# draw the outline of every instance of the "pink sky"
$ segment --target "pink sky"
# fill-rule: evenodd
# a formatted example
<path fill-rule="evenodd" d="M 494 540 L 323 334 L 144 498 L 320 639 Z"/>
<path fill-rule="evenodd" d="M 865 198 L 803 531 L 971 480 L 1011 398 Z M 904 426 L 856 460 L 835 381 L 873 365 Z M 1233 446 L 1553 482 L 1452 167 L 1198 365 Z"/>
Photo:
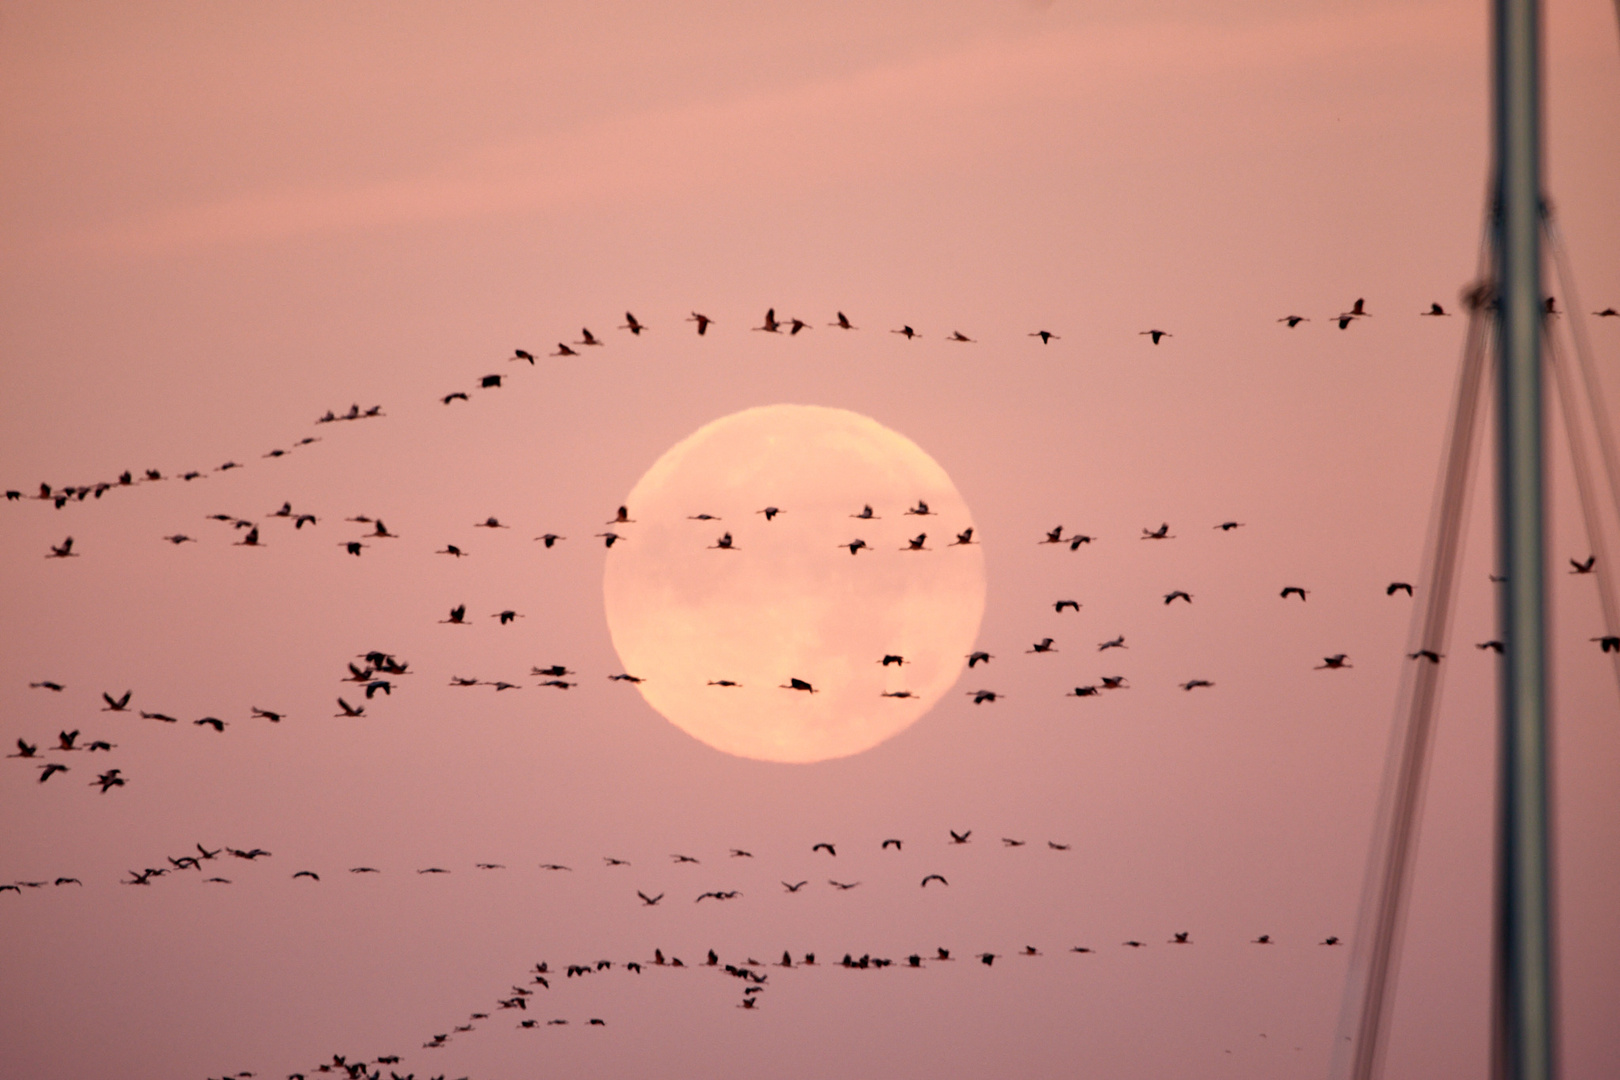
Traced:
<path fill-rule="evenodd" d="M 0 1074 L 30 1077 L 284 1075 L 344 1055 L 405 1054 L 400 1072 L 453 1075 L 1292 1077 L 1325 1073 L 1348 951 L 1315 944 L 1351 934 L 1411 603 L 1386 583 L 1416 578 L 1464 321 L 1416 316 L 1455 299 L 1474 267 L 1488 154 L 1486 5 L 962 3 L 883 5 L 212 5 L 0 6 L 0 487 L 93 483 L 129 468 L 208 472 L 69 505 L 13 501 L 0 508 L 0 741 L 51 744 L 61 728 L 119 744 L 41 785 L 29 761 L 0 761 L 0 882 L 78 876 L 85 884 L 0 893 Z M 1009 695 L 979 708 L 956 693 L 902 734 L 859 756 L 804 767 L 735 759 L 694 742 L 622 685 L 603 612 L 601 526 L 658 456 L 714 418 L 779 401 L 853 409 L 912 439 L 948 472 L 980 530 L 989 588 L 979 644 L 998 659 L 958 684 Z M 1486 1068 L 1494 719 L 1490 572 L 1490 485 L 1479 475 L 1389 1057 L 1389 1076 L 1479 1076 Z M 1620 1073 L 1619 714 L 1591 579 L 1560 572 L 1587 548 L 1562 456 L 1552 522 L 1565 1075 Z M 1620 305 L 1620 39 L 1611 2 L 1548 5 L 1547 179 L 1588 309 Z M 526 1016 L 573 1022 L 529 1031 L 494 1004 L 534 964 L 682 957 L 901 956 L 940 945 L 964 959 L 915 971 L 773 970 L 757 1011 L 740 1011 L 741 984 L 698 969 L 558 979 Z M 413 673 L 357 720 L 332 719 L 346 661 L 375 647 L 409 660 Z M 269 858 L 128 888 L 119 878 L 201 843 L 272 850 Z M 1590 324 L 1615 412 L 1620 318 Z M 125 691 L 178 725 L 98 712 L 101 691 Z M 818 326 L 791 340 L 748 332 L 769 306 Z M 1062 695 L 1117 668 L 1133 688 L 1092 700 Z M 401 534 L 349 557 L 361 513 Z M 267 547 L 245 550 L 216 511 L 258 520 Z M 585 325 L 609 343 L 578 358 L 546 357 Z M 1075 553 L 1035 542 L 1058 523 L 1098 539 Z M 578 669 L 577 689 L 538 689 L 531 665 Z M 476 1010 L 494 1014 L 438 1051 L 420 1047 Z M 520 682 L 521 692 L 450 688 L 451 674 Z M 1328 320 L 1360 295 L 1374 315 L 1341 332 Z M 321 518 L 312 529 L 267 517 L 284 500 Z M 130 782 L 103 797 L 85 783 L 115 765 Z M 382 418 L 314 426 L 356 401 Z M 683 320 L 695 309 L 718 320 L 702 339 Z M 80 558 L 42 560 L 68 534 Z M 474 627 L 438 625 L 461 602 Z M 627 308 L 650 330 L 614 331 Z M 1167 520 L 1175 541 L 1136 539 Z M 842 309 L 861 331 L 822 327 Z M 1353 670 L 1312 670 L 1343 651 Z M 1050 634 L 1061 654 L 1023 655 Z M 1129 654 L 1094 652 L 1123 632 Z"/>

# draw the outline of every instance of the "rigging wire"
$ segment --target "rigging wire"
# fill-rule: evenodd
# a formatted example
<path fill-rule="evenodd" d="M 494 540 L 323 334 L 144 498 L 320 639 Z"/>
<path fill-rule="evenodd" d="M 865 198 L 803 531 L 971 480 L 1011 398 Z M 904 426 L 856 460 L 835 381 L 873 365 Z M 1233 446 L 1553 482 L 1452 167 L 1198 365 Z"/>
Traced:
<path fill-rule="evenodd" d="M 1469 320 L 1442 468 L 1430 520 L 1422 583 L 1423 602 L 1414 612 L 1404 669 L 1387 757 L 1330 1073 L 1339 1080 L 1371 1080 L 1381 1074 L 1395 992 L 1395 980 L 1444 664 L 1427 660 L 1426 655 L 1445 656 L 1456 575 L 1461 559 L 1479 416 L 1485 397 L 1485 375 L 1495 317 L 1491 287 L 1481 284 L 1467 292 Z M 1487 219 L 1475 280 L 1483 280 L 1492 264 L 1491 222 Z"/>

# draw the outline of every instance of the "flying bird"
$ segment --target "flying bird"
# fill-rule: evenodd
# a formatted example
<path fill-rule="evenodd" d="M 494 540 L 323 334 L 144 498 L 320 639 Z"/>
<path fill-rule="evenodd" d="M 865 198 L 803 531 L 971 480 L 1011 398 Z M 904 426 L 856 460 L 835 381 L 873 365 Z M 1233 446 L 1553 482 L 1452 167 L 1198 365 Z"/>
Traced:
<path fill-rule="evenodd" d="M 588 328 L 582 328 L 582 340 L 575 342 L 574 344 L 585 346 L 600 346 L 604 343 L 596 338 Z"/>
<path fill-rule="evenodd" d="M 1594 568 L 1596 559 L 1596 555 L 1591 555 L 1583 562 L 1577 562 L 1574 558 L 1569 559 L 1572 574 L 1588 574 L 1592 572 Z"/>
<path fill-rule="evenodd" d="M 1078 550 L 1079 546 L 1092 542 L 1092 537 L 1087 535 L 1079 534 L 1071 536 L 1068 541 L 1071 552 Z"/>
<path fill-rule="evenodd" d="M 880 846 L 880 850 L 885 850 L 892 845 L 898 851 L 903 850 L 903 842 L 899 839 L 891 838 L 883 840 Z"/>
<path fill-rule="evenodd" d="M 968 843 L 972 830 L 968 830 L 961 833 L 958 833 L 953 830 L 948 830 L 951 840 L 953 844 L 963 844 Z"/>
<path fill-rule="evenodd" d="M 774 333 L 780 333 L 780 326 L 775 317 L 774 308 L 769 308 L 765 315 L 763 324 L 759 327 L 752 328 L 753 330 Z"/>
<path fill-rule="evenodd" d="M 783 881 L 782 884 L 787 892 L 791 893 L 795 893 L 807 884 L 807 881 L 799 881 L 801 882 L 791 884 Z"/>
<path fill-rule="evenodd" d="M 1120 635 L 1115 638 L 1098 645 L 1098 651 L 1104 651 L 1111 648 L 1129 648 L 1125 644 L 1125 635 Z"/>
<path fill-rule="evenodd" d="M 291 877 L 295 880 L 301 877 L 307 877 L 317 882 L 320 880 L 319 875 L 315 872 L 307 870 L 302 870 L 294 873 Z"/>
<path fill-rule="evenodd" d="M 790 336 L 797 335 L 801 330 L 811 328 L 809 324 L 798 318 L 795 318 L 790 321 L 791 328 L 789 332 Z"/>
<path fill-rule="evenodd" d="M 728 530 L 719 538 L 715 544 L 709 545 L 709 549 L 714 550 L 739 550 L 734 545 L 732 536 Z"/>
<path fill-rule="evenodd" d="M 453 544 L 447 544 L 447 548 L 434 552 L 440 554 L 446 554 L 458 557 L 463 557 L 466 553 L 457 546 Z"/>
<path fill-rule="evenodd" d="M 192 722 L 198 726 L 212 726 L 217 733 L 222 733 L 227 723 L 222 720 L 214 717 L 205 717 Z"/>
<path fill-rule="evenodd" d="M 955 331 L 946 339 L 951 341 L 965 343 L 974 343 L 974 339 L 970 338 L 958 331 Z"/>
<path fill-rule="evenodd" d="M 836 857 L 836 852 L 834 844 L 826 842 L 821 842 L 812 846 L 812 852 L 825 849 L 830 856 Z"/>
<path fill-rule="evenodd" d="M 637 894 L 643 902 L 645 906 L 656 906 L 663 898 L 665 894 L 661 893 L 654 897 L 649 897 L 644 893 L 637 889 Z"/>
<path fill-rule="evenodd" d="M 1323 664 L 1316 666 L 1315 670 L 1335 670 L 1354 667 L 1347 663 L 1347 654 L 1340 653 L 1325 657 Z"/>
<path fill-rule="evenodd" d="M 790 684 L 782 684 L 779 688 L 808 692 L 812 694 L 816 692 L 812 685 L 808 682 L 795 677 L 790 677 Z"/>
<path fill-rule="evenodd" d="M 968 665 L 970 669 L 980 662 L 984 662 L 988 663 L 993 658 L 992 654 L 981 651 L 977 651 L 968 655 Z"/>
<path fill-rule="evenodd" d="M 965 530 L 956 534 L 956 539 L 949 546 L 964 546 L 978 543 L 972 539 L 974 529 L 970 527 Z"/>
<path fill-rule="evenodd" d="M 836 326 L 842 329 L 849 330 L 859 328 L 852 325 L 847 317 L 842 311 L 838 311 L 836 321 L 827 325 L 832 326 Z"/>
<path fill-rule="evenodd" d="M 131 697 L 131 691 L 126 690 L 122 696 L 116 699 L 106 692 L 101 693 L 106 705 L 101 711 L 109 711 L 120 712 L 127 711 L 127 707 Z"/>
<path fill-rule="evenodd" d="M 925 887 L 930 881 L 937 880 L 943 885 L 948 886 L 948 881 L 940 874 L 935 873 L 927 876 L 921 881 L 921 887 Z"/>
<path fill-rule="evenodd" d="M 558 347 L 556 351 L 548 355 L 551 357 L 570 357 L 579 355 L 577 351 L 565 343 L 557 342 Z"/>
<path fill-rule="evenodd" d="M 1408 655 L 1408 659 L 1420 659 L 1427 660 L 1434 664 L 1438 664 L 1443 657 L 1435 651 L 1428 649 L 1422 649 Z"/>
<path fill-rule="evenodd" d="M 926 533 L 922 533 L 907 542 L 907 546 L 899 550 L 904 551 L 925 551 L 932 550 L 925 547 Z"/>
<path fill-rule="evenodd" d="M 864 520 L 882 520 L 879 518 L 875 517 L 872 506 L 867 503 L 859 514 L 854 514 L 848 515 L 852 518 Z"/>
<path fill-rule="evenodd" d="M 1152 344 L 1156 345 L 1159 344 L 1162 338 L 1173 336 L 1171 333 L 1160 330 L 1154 329 L 1145 331 L 1139 332 L 1139 336 L 1151 336 Z"/>
<path fill-rule="evenodd" d="M 1078 613 L 1081 606 L 1079 602 L 1075 600 L 1070 599 L 1068 600 L 1059 600 L 1054 603 L 1054 611 L 1059 614 L 1066 608 L 1071 609 Z"/>
<path fill-rule="evenodd" d="M 1301 587 L 1293 586 L 1289 586 L 1282 589 L 1280 595 L 1285 600 L 1292 594 L 1298 596 L 1302 602 L 1306 601 L 1308 590 Z"/>
<path fill-rule="evenodd" d="M 1386 596 L 1392 596 L 1398 591 L 1404 591 L 1410 597 L 1414 595 L 1413 586 L 1405 582 L 1391 582 L 1386 588 Z"/>
<path fill-rule="evenodd" d="M 1428 311 L 1420 312 L 1420 316 L 1431 317 L 1450 316 L 1451 313 L 1447 312 L 1439 302 L 1432 302 Z"/>
<path fill-rule="evenodd" d="M 163 535 L 162 539 L 171 543 L 177 546 L 186 542 L 198 542 L 194 539 L 184 534 Z"/>
<path fill-rule="evenodd" d="M 553 547 L 556 541 L 567 538 L 553 533 L 548 533 L 533 539 L 543 542 L 547 548 Z"/>
<path fill-rule="evenodd" d="M 65 539 L 61 545 L 50 545 L 51 554 L 45 558 L 57 558 L 78 557 L 78 554 L 72 551 L 73 538 L 70 536 Z"/>
<path fill-rule="evenodd" d="M 1620 654 L 1620 635 L 1606 635 L 1599 637 L 1588 639 L 1592 642 L 1600 644 L 1600 648 L 1603 653 L 1615 652 Z"/>
<path fill-rule="evenodd" d="M 773 506 L 769 506 L 755 512 L 765 515 L 768 522 L 774 519 L 776 515 L 782 512 L 779 508 Z"/>
<path fill-rule="evenodd" d="M 335 718 L 350 717 L 360 717 L 364 715 L 364 706 L 352 706 L 340 697 L 337 702 L 342 710 L 341 714 L 334 714 Z"/>
<path fill-rule="evenodd" d="M 891 331 L 891 333 L 904 335 L 909 341 L 917 336 L 917 332 L 909 325 L 903 325 L 900 329 Z"/>
<path fill-rule="evenodd" d="M 1157 539 L 1173 538 L 1168 532 L 1168 523 L 1164 523 L 1156 529 L 1152 530 L 1143 527 L 1142 534 L 1141 540 Z"/>
<path fill-rule="evenodd" d="M 1234 529 L 1242 527 L 1244 524 L 1236 521 L 1227 521 L 1214 526 L 1214 528 L 1223 531 L 1230 531 Z"/>
<path fill-rule="evenodd" d="M 455 607 L 450 610 L 448 619 L 438 621 L 442 624 L 467 625 L 465 622 L 466 604 L 462 604 Z"/>
<path fill-rule="evenodd" d="M 981 689 L 981 690 L 967 692 L 967 696 L 973 697 L 973 704 L 978 705 L 984 703 L 994 703 L 998 698 L 998 693 L 994 691 Z"/>
<path fill-rule="evenodd" d="M 1194 679 L 1187 682 L 1179 684 L 1184 691 L 1189 691 L 1201 687 L 1212 687 L 1216 684 L 1210 681 L 1202 679 Z"/>
<path fill-rule="evenodd" d="M 639 336 L 645 326 L 639 322 L 631 312 L 626 311 L 625 315 L 627 322 L 617 328 L 630 330 L 633 335 Z"/>
<path fill-rule="evenodd" d="M 1077 686 L 1071 693 L 1064 695 L 1078 697 L 1095 696 L 1099 695 L 1101 691 L 1097 686 Z"/>
<path fill-rule="evenodd" d="M 113 786 L 124 786 L 127 780 L 120 775 L 121 769 L 113 768 L 99 775 L 89 786 L 100 786 L 102 794 L 107 793 Z"/>
<path fill-rule="evenodd" d="M 1477 643 L 1476 648 L 1483 650 L 1492 650 L 1499 654 L 1503 654 L 1505 650 L 1505 644 L 1498 640 L 1490 640 L 1485 642 Z"/>
<path fill-rule="evenodd" d="M 1031 332 L 1025 336 L 1038 337 L 1042 340 L 1043 345 L 1048 344 L 1050 340 L 1061 339 L 1058 335 L 1046 330 Z"/>
<path fill-rule="evenodd" d="M 707 328 L 714 320 L 705 315 L 698 313 L 694 311 L 686 321 L 697 323 L 697 332 L 699 336 L 706 334 Z"/>
<path fill-rule="evenodd" d="M 1177 599 L 1183 600 L 1190 604 L 1192 600 L 1191 595 L 1182 590 L 1176 590 L 1164 596 L 1164 603 L 1168 605 Z"/>
<path fill-rule="evenodd" d="M 861 882 L 844 883 L 832 879 L 828 879 L 828 884 L 842 891 L 846 891 L 855 887 L 859 886 Z"/>
<path fill-rule="evenodd" d="M 1295 315 L 1290 315 L 1275 320 L 1280 323 L 1284 323 L 1291 329 L 1296 327 L 1301 322 L 1306 321 L 1310 321 L 1307 317 L 1303 317 Z"/>
<path fill-rule="evenodd" d="M 1041 653 L 1054 652 L 1059 651 L 1053 648 L 1054 639 L 1047 637 L 1033 644 L 1032 648 L 1026 651 L 1026 653 Z"/>

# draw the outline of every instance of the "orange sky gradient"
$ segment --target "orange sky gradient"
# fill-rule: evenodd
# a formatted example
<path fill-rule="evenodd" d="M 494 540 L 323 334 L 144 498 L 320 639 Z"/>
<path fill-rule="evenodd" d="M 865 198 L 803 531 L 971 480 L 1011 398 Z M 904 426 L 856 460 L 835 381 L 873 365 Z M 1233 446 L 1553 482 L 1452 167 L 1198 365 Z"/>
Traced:
<path fill-rule="evenodd" d="M 78 877 L 84 884 L 0 893 L 0 1074 L 18 1077 L 288 1075 L 332 1059 L 397 1053 L 416 1075 L 1293 1077 L 1326 1073 L 1348 951 L 1316 943 L 1351 935 L 1412 602 L 1384 586 L 1416 579 L 1465 321 L 1417 316 L 1474 275 L 1488 165 L 1487 6 L 1455 3 L 949 3 L 883 4 L 0 5 L 0 487 L 28 492 L 155 468 L 171 478 L 56 508 L 30 499 L 0 505 L 0 742 L 25 738 L 72 769 L 41 785 L 29 760 L 0 760 L 0 882 Z M 743 760 L 694 741 L 623 685 L 603 606 L 604 523 L 661 454 L 715 418 L 778 402 L 850 409 L 906 436 L 941 465 L 971 511 L 988 583 L 977 647 L 997 654 L 909 728 L 865 753 L 806 766 Z M 1386 1075 L 1479 1076 L 1487 1069 L 1494 696 L 1491 500 L 1488 447 L 1478 472 Z M 1554 445 L 1551 535 L 1564 1067 L 1567 1077 L 1619 1075 L 1620 710 L 1591 578 L 1563 572 L 1588 553 L 1564 448 Z M 1608 0 L 1547 6 L 1547 184 L 1587 310 L 1620 305 L 1620 31 Z M 347 662 L 376 648 L 411 664 L 359 719 L 333 718 Z M 712 946 L 727 963 L 817 952 L 819 969 L 772 969 L 758 1009 L 742 1011 L 740 982 L 692 965 Z M 273 851 L 127 887 L 119 880 L 201 843 Z M 531 969 L 612 958 L 612 972 L 553 982 L 523 1014 L 493 1007 Z M 1611 415 L 1620 411 L 1620 319 L 1589 320 Z M 941 946 L 959 962 L 861 973 L 826 965 L 846 952 L 899 958 Z M 794 338 L 752 332 L 767 307 L 816 327 Z M 118 745 L 108 754 L 45 750 L 72 728 Z M 176 725 L 98 710 L 123 690 Z M 264 546 L 243 548 L 217 512 L 257 521 Z M 1058 524 L 1096 539 L 1077 551 L 1037 542 Z M 421 1046 L 478 1010 L 493 1014 L 436 1051 Z M 580 673 L 566 692 L 527 674 L 555 662 Z M 1089 699 L 1066 692 L 1116 673 L 1132 687 Z M 623 972 L 658 948 L 689 968 Z M 515 692 L 449 686 L 451 675 L 522 683 Z M 1360 296 L 1372 314 L 1341 332 L 1331 319 Z M 607 346 L 551 358 L 588 326 Z M 320 520 L 303 530 L 270 514 L 285 501 Z M 87 782 L 116 765 L 130 782 L 102 796 Z M 356 401 L 382 417 L 316 425 Z M 368 539 L 354 515 L 382 518 L 397 539 Z M 959 692 L 983 685 L 1007 696 L 981 707 Z M 70 534 L 78 558 L 42 558 Z M 462 603 L 471 627 L 440 625 Z"/>

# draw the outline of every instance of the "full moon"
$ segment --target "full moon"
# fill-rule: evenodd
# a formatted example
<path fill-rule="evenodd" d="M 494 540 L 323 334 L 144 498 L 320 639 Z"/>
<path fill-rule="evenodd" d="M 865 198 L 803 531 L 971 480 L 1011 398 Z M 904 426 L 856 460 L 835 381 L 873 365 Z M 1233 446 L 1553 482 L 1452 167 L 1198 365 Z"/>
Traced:
<path fill-rule="evenodd" d="M 631 522 L 611 526 L 622 537 L 609 550 L 604 578 L 606 615 L 617 654 L 649 704 L 683 731 L 721 751 L 753 759 L 805 763 L 861 753 L 910 726 L 956 683 L 978 632 L 985 600 L 984 566 L 969 510 L 945 471 L 911 440 L 856 412 L 818 406 L 776 405 L 746 410 L 711 422 L 668 450 L 635 485 L 626 501 Z"/>

